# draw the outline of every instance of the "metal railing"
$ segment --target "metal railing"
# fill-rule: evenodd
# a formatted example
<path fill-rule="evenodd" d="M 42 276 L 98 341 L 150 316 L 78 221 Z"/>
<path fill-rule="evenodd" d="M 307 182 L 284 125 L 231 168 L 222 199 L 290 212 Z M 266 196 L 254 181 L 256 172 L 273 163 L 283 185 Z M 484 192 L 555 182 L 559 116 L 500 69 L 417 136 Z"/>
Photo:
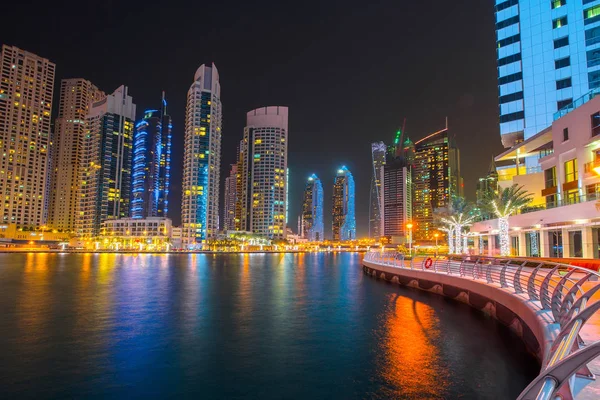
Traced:
<path fill-rule="evenodd" d="M 557 398 L 566 399 L 573 398 L 572 387 L 582 387 L 580 380 L 594 380 L 594 375 L 586 365 L 600 355 L 600 337 L 590 343 L 585 343 L 581 337 L 580 332 L 585 323 L 600 309 L 600 301 L 590 302 L 591 297 L 600 291 L 600 274 L 592 270 L 570 265 L 543 261 L 507 258 L 496 258 L 477 256 L 451 256 L 443 258 L 426 258 L 419 262 L 412 260 L 405 260 L 403 253 L 374 251 L 365 254 L 365 260 L 384 266 L 425 271 L 433 273 L 457 276 L 466 279 L 475 280 L 504 289 L 522 297 L 524 301 L 531 302 L 549 318 L 548 325 L 555 324 L 557 334 L 543 363 L 540 373 L 520 395 L 519 399 L 533 399 L 544 400 Z"/>

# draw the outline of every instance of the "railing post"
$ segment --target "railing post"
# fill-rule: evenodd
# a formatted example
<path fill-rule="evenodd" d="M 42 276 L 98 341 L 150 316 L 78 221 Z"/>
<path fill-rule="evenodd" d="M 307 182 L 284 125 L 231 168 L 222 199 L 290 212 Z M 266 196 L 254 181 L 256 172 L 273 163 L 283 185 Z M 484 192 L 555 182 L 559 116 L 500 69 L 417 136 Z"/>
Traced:
<path fill-rule="evenodd" d="M 535 279 L 539 270 L 543 264 L 544 263 L 540 263 L 532 272 L 529 277 L 527 285 L 527 289 L 530 301 L 531 300 L 539 300 L 539 297 L 535 288 Z"/>
<path fill-rule="evenodd" d="M 492 268 L 492 264 L 491 263 L 487 263 L 486 266 L 486 279 L 488 284 L 494 283 L 493 282 L 492 274 L 491 272 Z"/>
<path fill-rule="evenodd" d="M 551 309 L 551 297 L 549 291 L 549 285 L 553 275 L 557 270 L 559 266 L 555 266 L 552 270 L 550 270 L 544 279 L 540 288 L 540 301 L 542 305 L 543 309 L 547 310 Z"/>
<path fill-rule="evenodd" d="M 506 279 L 506 271 L 508 264 L 509 263 L 505 263 L 502 267 L 500 274 L 500 286 L 503 288 L 509 287 L 508 286 Z"/>
<path fill-rule="evenodd" d="M 526 264 L 528 262 L 524 261 L 518 268 L 514 276 L 513 282 L 513 286 L 515 293 L 519 294 L 523 292 L 520 278 L 521 272 L 523 268 Z"/>

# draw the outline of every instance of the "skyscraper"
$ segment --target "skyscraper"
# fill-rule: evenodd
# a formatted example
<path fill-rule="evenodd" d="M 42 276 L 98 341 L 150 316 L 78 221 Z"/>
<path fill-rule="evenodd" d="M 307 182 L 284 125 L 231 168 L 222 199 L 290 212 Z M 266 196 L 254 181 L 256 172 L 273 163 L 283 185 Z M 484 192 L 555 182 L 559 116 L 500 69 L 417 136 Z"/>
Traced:
<path fill-rule="evenodd" d="M 136 125 L 133 146 L 132 194 L 131 207 L 131 218 L 167 217 L 168 211 L 168 198 L 170 182 L 171 145 L 172 127 L 171 118 L 167 113 L 167 103 L 163 92 L 160 110 L 145 110 L 144 117 Z"/>
<path fill-rule="evenodd" d="M 232 164 L 229 175 L 225 180 L 225 190 L 223 224 L 223 228 L 225 231 L 236 230 L 236 213 L 237 191 L 237 182 L 238 168 L 237 164 Z"/>
<path fill-rule="evenodd" d="M 376 239 L 380 237 L 382 232 L 382 227 L 381 212 L 382 204 L 381 189 L 383 168 L 382 168 L 385 163 L 386 147 L 383 142 L 376 142 L 371 144 L 372 163 L 373 169 L 372 174 L 370 196 L 369 237 Z"/>
<path fill-rule="evenodd" d="M 50 130 L 55 70 L 55 65 L 46 59 L 13 46 L 2 45 L 0 72 L 0 190 L 3 199 L 0 205 L 0 223 L 15 224 L 19 227 L 38 227 L 43 225 L 48 196 Z"/>
<path fill-rule="evenodd" d="M 48 225 L 53 228 L 65 231 L 74 231 L 78 208 L 80 184 L 79 175 L 82 158 L 82 148 L 86 132 L 86 118 L 92 103 L 99 101 L 107 95 L 90 82 L 80 78 L 61 80 L 60 96 L 58 116 L 56 120 L 53 138 L 53 165 L 51 173 L 51 184 Z"/>
<path fill-rule="evenodd" d="M 80 171 L 80 190 L 79 209 L 76 221 L 76 228 L 78 235 L 88 239 L 99 235 L 102 222 L 109 219 L 116 219 L 128 217 L 130 209 L 132 153 L 132 147 L 136 107 L 131 97 L 126 86 L 120 86 L 115 92 L 92 104 L 86 119 L 87 132 L 83 140 L 82 153 L 82 161 Z"/>
<path fill-rule="evenodd" d="M 587 93 L 600 87 L 600 52 L 597 45 L 600 41 L 600 4 L 590 0 L 577 1 L 565 0 L 495 0 L 497 66 L 498 70 L 500 129 L 503 145 L 507 147 L 530 137 L 552 124 L 556 114 L 562 115 L 574 107 L 573 103 L 586 102 L 590 97 Z M 535 157 L 527 161 L 527 167 L 536 167 Z"/>
<path fill-rule="evenodd" d="M 188 248 L 195 248 L 202 247 L 202 241 L 217 235 L 219 227 L 219 183 L 220 179 L 222 108 L 220 96 L 221 90 L 217 68 L 213 63 L 211 66 L 201 65 L 195 73 L 194 80 L 188 92 L 185 128 L 182 207 L 182 242 Z"/>
<path fill-rule="evenodd" d="M 323 208 L 323 187 L 319 178 L 313 173 L 308 179 L 304 192 L 304 198 L 301 219 L 301 228 L 300 235 L 310 241 L 322 241 L 324 237 Z"/>
<path fill-rule="evenodd" d="M 333 221 L 332 228 L 334 241 L 339 241 L 352 240 L 356 239 L 355 199 L 355 184 L 353 174 L 344 166 L 338 170 L 337 175 L 334 180 L 333 195 Z"/>
<path fill-rule="evenodd" d="M 287 187 L 288 123 L 288 108 L 283 106 L 271 106 L 253 110 L 247 113 L 247 122 L 244 132 L 244 136 L 240 144 L 240 160 L 238 172 L 240 176 L 238 199 L 238 213 L 240 221 L 239 229 L 252 232 L 261 236 L 272 239 L 284 239 L 286 235 Z"/>
<path fill-rule="evenodd" d="M 449 137 L 449 132 L 447 127 L 415 142 L 415 158 L 413 178 L 414 186 L 413 212 L 415 225 L 414 238 L 418 240 L 432 240 L 434 231 L 434 213 L 436 209 L 448 207 L 453 196 L 463 196 L 463 183 L 460 171 L 460 153 L 453 138 Z"/>
<path fill-rule="evenodd" d="M 412 185 L 411 164 L 406 156 L 402 144 L 413 145 L 407 137 L 406 141 L 402 140 L 396 141 L 397 144 L 389 147 L 387 152 L 385 165 L 382 168 L 382 206 L 383 235 L 391 237 L 407 237 L 406 224 L 412 220 Z"/>

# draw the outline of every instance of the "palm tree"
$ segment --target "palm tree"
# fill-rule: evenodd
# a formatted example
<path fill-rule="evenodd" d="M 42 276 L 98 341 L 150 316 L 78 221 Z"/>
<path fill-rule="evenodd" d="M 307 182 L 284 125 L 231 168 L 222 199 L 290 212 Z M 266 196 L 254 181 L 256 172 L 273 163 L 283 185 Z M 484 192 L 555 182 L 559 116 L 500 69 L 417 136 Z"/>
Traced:
<path fill-rule="evenodd" d="M 525 190 L 523 186 L 514 184 L 496 193 L 491 191 L 486 194 L 485 199 L 486 203 L 485 205 L 492 213 L 498 217 L 498 221 L 500 244 L 501 256 L 510 256 L 509 233 L 509 223 L 508 218 L 516 213 L 532 201 L 533 195 Z"/>
<path fill-rule="evenodd" d="M 475 221 L 476 217 L 473 213 L 474 208 L 472 204 L 466 201 L 463 197 L 453 196 L 452 200 L 447 208 L 437 209 L 435 212 L 438 222 L 445 226 L 440 230 L 447 232 L 449 252 L 459 254 L 467 250 L 465 246 L 463 250 L 464 244 L 463 229 L 471 225 Z"/>

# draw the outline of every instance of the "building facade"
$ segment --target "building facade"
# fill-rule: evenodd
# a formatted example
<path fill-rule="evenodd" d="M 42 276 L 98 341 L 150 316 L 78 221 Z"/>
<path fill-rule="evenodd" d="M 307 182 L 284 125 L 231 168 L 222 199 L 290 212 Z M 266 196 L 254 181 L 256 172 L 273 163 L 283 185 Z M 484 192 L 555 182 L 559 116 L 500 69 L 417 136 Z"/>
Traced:
<path fill-rule="evenodd" d="M 92 103 L 102 100 L 106 95 L 89 81 L 79 78 L 61 80 L 58 116 L 55 121 L 53 138 L 51 184 L 48 219 L 48 225 L 61 231 L 74 232 L 78 208 L 80 183 L 79 174 L 82 158 L 82 148 L 87 129 L 86 124 L 86 118 Z"/>
<path fill-rule="evenodd" d="M 573 107 L 582 96 L 600 87 L 600 3 L 596 0 L 573 1 L 569 0 L 495 0 L 497 66 L 498 72 L 500 131 L 504 146 L 509 147 L 536 134 L 552 124 L 555 112 L 560 114 Z M 537 168 L 537 161 L 533 158 L 526 160 L 528 168 Z"/>
<path fill-rule="evenodd" d="M 524 155 L 534 157 L 538 160 L 539 168 L 522 175 L 515 176 L 511 182 L 500 182 L 501 186 L 517 184 L 533 195 L 533 201 L 518 214 L 509 217 L 511 254 L 525 257 L 578 258 L 600 258 L 600 97 L 596 97 L 565 114 L 545 129 L 496 157 L 496 162 L 511 160 Z M 495 255 L 499 254 L 498 219 L 488 219 L 472 225 L 471 231 L 475 236 L 474 245 L 476 254 Z"/>
<path fill-rule="evenodd" d="M 49 196 L 49 158 L 53 93 L 55 74 L 55 64 L 46 59 L 13 46 L 3 45 L 0 57 L 0 145 L 1 153 L 0 166 L 1 224 L 16 224 L 18 228 L 35 228 L 44 225 Z"/>
<path fill-rule="evenodd" d="M 412 219 L 412 176 L 411 167 L 406 158 L 399 156 L 395 156 L 395 152 L 388 152 L 385 165 L 382 168 L 382 189 L 383 207 L 382 211 L 383 229 L 383 235 L 390 237 L 407 237 L 407 225 Z"/>
<path fill-rule="evenodd" d="M 415 156 L 413 176 L 414 190 L 413 207 L 412 207 L 414 222 L 414 239 L 419 240 L 432 240 L 434 232 L 434 213 L 436 209 L 447 208 L 453 196 L 463 197 L 463 183 L 460 171 L 460 154 L 453 138 L 449 137 L 448 127 L 429 135 L 415 143 Z"/>
<path fill-rule="evenodd" d="M 171 240 L 172 232 L 172 221 L 164 217 L 148 217 L 143 219 L 135 218 L 127 218 L 104 221 L 102 224 L 101 235 L 98 242 L 102 249 L 121 250 L 156 251 L 168 251 L 172 249 L 173 245 Z"/>
<path fill-rule="evenodd" d="M 287 192 L 288 122 L 288 108 L 283 106 L 270 106 L 253 110 L 247 113 L 247 122 L 244 132 L 244 136 L 240 144 L 238 173 L 240 174 L 237 211 L 239 218 L 239 231 L 248 231 L 268 239 L 285 239 L 286 235 Z"/>
<path fill-rule="evenodd" d="M 382 142 L 376 142 L 371 144 L 372 166 L 372 172 L 370 196 L 369 233 L 370 238 L 378 239 L 382 233 L 382 228 L 381 211 L 383 202 L 382 201 L 381 191 L 382 181 L 382 168 L 385 163 L 386 151 L 386 145 Z"/>
<path fill-rule="evenodd" d="M 83 141 L 79 182 L 80 186 L 78 211 L 76 219 L 76 233 L 83 238 L 93 238 L 98 236 L 103 222 L 110 219 L 128 218 L 130 212 L 132 149 L 136 108 L 126 86 L 120 86 L 115 92 L 92 104 L 86 119 L 86 133 Z"/>
<path fill-rule="evenodd" d="M 333 193 L 333 206 L 332 213 L 333 217 L 332 230 L 334 241 L 343 241 L 356 239 L 355 199 L 355 184 L 353 174 L 344 166 L 338 170 L 337 175 L 334 180 Z"/>
<path fill-rule="evenodd" d="M 236 230 L 236 212 L 237 194 L 238 164 L 232 164 L 229 175 L 225 180 L 225 186 L 223 218 L 223 231 L 232 231 Z"/>
<path fill-rule="evenodd" d="M 313 173 L 308 179 L 305 187 L 299 235 L 311 242 L 324 241 L 323 203 L 323 187 L 319 178 Z"/>
<path fill-rule="evenodd" d="M 145 110 L 144 117 L 136 125 L 133 146 L 131 218 L 159 217 L 167 217 L 168 211 L 168 198 L 170 183 L 171 148 L 172 128 L 171 118 L 167 113 L 167 103 L 163 92 L 160 110 Z"/>
<path fill-rule="evenodd" d="M 182 196 L 182 239 L 184 246 L 191 249 L 201 248 L 204 241 L 218 234 L 219 226 L 219 196 L 222 124 L 222 106 L 220 96 L 221 90 L 217 68 L 213 63 L 211 66 L 201 65 L 195 73 L 194 80 L 188 92 L 185 125 L 184 156 Z"/>

